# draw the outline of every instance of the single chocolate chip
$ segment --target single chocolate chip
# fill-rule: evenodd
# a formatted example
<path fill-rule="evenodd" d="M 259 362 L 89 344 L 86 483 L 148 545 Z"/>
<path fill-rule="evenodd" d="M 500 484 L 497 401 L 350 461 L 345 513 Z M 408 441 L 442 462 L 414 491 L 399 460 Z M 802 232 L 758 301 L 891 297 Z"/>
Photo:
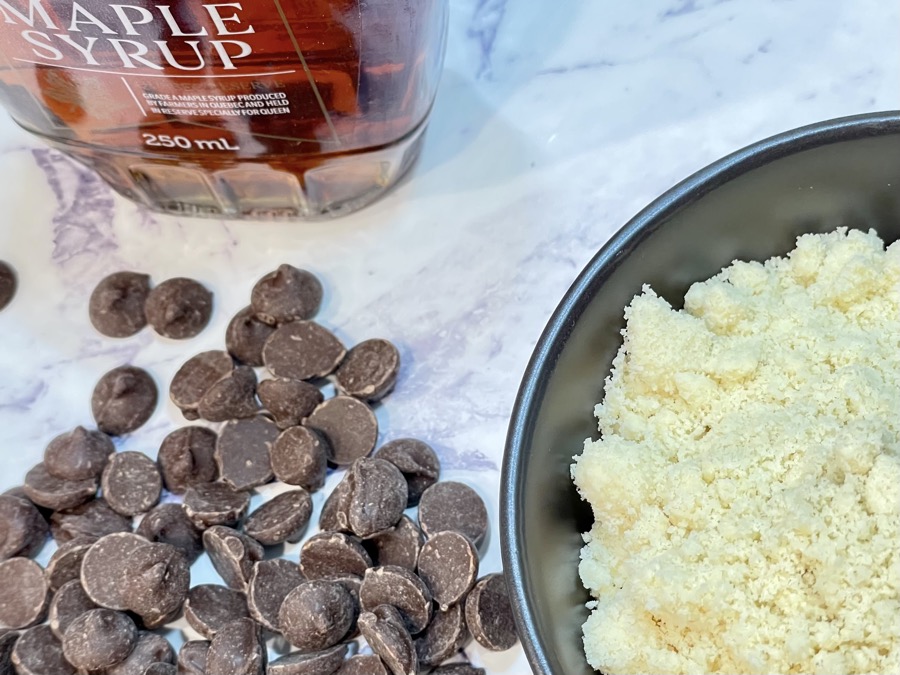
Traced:
<path fill-rule="evenodd" d="M 150 542 L 163 543 L 175 546 L 184 554 L 189 564 L 193 563 L 203 551 L 202 534 L 191 521 L 188 517 L 182 504 L 172 503 L 165 503 L 157 506 L 145 514 L 135 532 L 144 537 Z"/>
<path fill-rule="evenodd" d="M 29 627 L 42 620 L 46 612 L 49 599 L 49 585 L 45 579 L 43 569 L 35 562 L 27 558 L 14 557 L 0 563 L 0 629 L 17 629 Z"/>
<path fill-rule="evenodd" d="M 44 465 L 47 471 L 58 478 L 70 480 L 78 480 L 99 478 L 111 454 L 115 452 L 115 448 L 110 438 L 100 431 L 90 431 L 79 425 L 74 430 L 60 435 L 51 440 L 44 452 Z"/>
<path fill-rule="evenodd" d="M 303 652 L 315 652 L 331 647 L 339 643 L 350 631 L 355 615 L 354 603 L 348 591 L 340 584 L 318 580 L 304 582 L 295 587 L 284 599 L 279 610 L 278 619 L 279 630 L 289 643 Z"/>
<path fill-rule="evenodd" d="M 14 645 L 11 658 L 17 675 L 75 675 L 75 669 L 65 658 L 60 640 L 54 636 L 48 625 L 40 625 L 25 631 L 19 638 Z"/>
<path fill-rule="evenodd" d="M 366 541 L 366 545 L 371 553 L 374 563 L 380 566 L 391 565 L 402 567 L 415 572 L 421 547 L 424 542 L 424 536 L 418 526 L 407 516 L 403 515 L 396 526 Z"/>
<path fill-rule="evenodd" d="M 206 665 L 210 642 L 205 640 L 196 640 L 183 643 L 178 653 L 176 662 L 179 675 L 207 675 Z"/>
<path fill-rule="evenodd" d="M 319 526 L 322 531 L 350 531 L 348 514 L 351 489 L 347 473 L 337 484 L 324 502 L 320 515 Z"/>
<path fill-rule="evenodd" d="M 445 610 L 436 611 L 428 627 L 414 640 L 420 666 L 436 666 L 453 656 L 465 647 L 471 639 L 465 620 L 463 605 L 459 603 Z"/>
<path fill-rule="evenodd" d="M 48 531 L 48 524 L 37 508 L 30 500 L 7 495 L 0 495 L 0 561 L 16 556 L 29 557 L 37 553 L 43 545 L 46 539 Z"/>
<path fill-rule="evenodd" d="M 251 292 L 251 306 L 257 317 L 266 324 L 273 325 L 308 319 L 316 314 L 321 304 L 323 293 L 322 286 L 316 276 L 309 272 L 283 263 L 278 269 L 263 276 L 254 286 Z"/>
<path fill-rule="evenodd" d="M 378 655 L 374 654 L 358 654 L 346 660 L 334 675 L 389 675 L 384 663 Z"/>
<path fill-rule="evenodd" d="M 222 480 L 239 490 L 246 490 L 269 482 L 274 478 L 270 457 L 270 449 L 279 435 L 278 427 L 268 418 L 260 415 L 252 418 L 228 421 L 222 428 L 216 445 L 215 457 Z"/>
<path fill-rule="evenodd" d="M 121 662 L 131 653 L 137 640 L 137 629 L 133 621 L 124 613 L 98 607 L 83 613 L 72 621 L 66 629 L 62 641 L 64 657 L 76 668 L 88 670 L 97 670 L 107 668 Z"/>
<path fill-rule="evenodd" d="M 225 337 L 227 351 L 238 361 L 248 366 L 257 367 L 263 366 L 262 350 L 265 342 L 274 330 L 275 328 L 257 319 L 252 308 L 248 306 L 237 313 L 228 324 Z"/>
<path fill-rule="evenodd" d="M 325 401 L 316 408 L 307 420 L 306 425 L 320 432 L 326 439 L 330 452 L 328 460 L 339 466 L 348 466 L 358 459 L 367 456 L 373 449 L 377 440 L 378 426 L 374 413 L 368 405 L 354 398 L 345 396 L 337 396 Z"/>
<path fill-rule="evenodd" d="M 184 278 L 172 278 L 161 283 L 149 292 L 144 308 L 147 321 L 158 334 L 171 339 L 186 339 L 198 335 L 208 323 L 211 317 L 213 301 L 212 293 L 195 280 Z"/>
<path fill-rule="evenodd" d="M 341 665 L 348 650 L 347 644 L 340 644 L 318 652 L 310 653 L 294 653 L 286 655 L 268 664 L 266 675 L 333 675 Z M 371 673 L 367 675 L 378 675 Z"/>
<path fill-rule="evenodd" d="M 261 544 L 254 539 L 231 528 L 223 526 L 212 526 L 203 533 L 203 544 L 214 567 L 224 582 L 229 588 L 245 593 L 255 563 L 263 558 L 264 550 Z"/>
<path fill-rule="evenodd" d="M 226 351 L 211 350 L 197 354 L 184 363 L 174 375 L 169 388 L 169 395 L 172 402 L 181 410 L 184 417 L 189 420 L 198 419 L 199 415 L 198 410 L 201 399 L 214 384 L 232 372 L 234 364 L 231 356 Z"/>
<path fill-rule="evenodd" d="M 83 557 L 80 578 L 82 586 L 89 597 L 99 606 L 119 610 L 129 609 L 129 604 L 126 599 L 130 573 L 141 549 L 150 544 L 143 537 L 130 533 L 114 533 L 102 537 L 92 544 Z"/>
<path fill-rule="evenodd" d="M 433 485 L 424 492 L 420 501 L 418 514 L 419 524 L 426 537 L 430 537 L 438 532 L 447 530 L 459 532 L 468 537 L 476 547 L 480 545 L 487 531 L 488 523 L 487 510 L 481 497 L 470 487 L 462 483 L 451 481 L 443 481 Z"/>
<path fill-rule="evenodd" d="M 212 422 L 222 422 L 227 420 L 252 417 L 261 409 L 256 398 L 256 390 L 257 380 L 255 372 L 251 366 L 236 366 L 233 371 L 212 385 L 201 398 L 198 409 L 200 417 Z"/>
<path fill-rule="evenodd" d="M 154 664 L 175 664 L 175 653 L 171 645 L 165 637 L 152 632 L 140 630 L 133 650 L 124 660 L 106 670 L 104 675 L 146 675 L 147 669 Z"/>
<path fill-rule="evenodd" d="M 275 377 L 302 380 L 324 377 L 334 371 L 346 354 L 344 346 L 335 335 L 320 325 L 312 321 L 298 321 L 285 324 L 276 329 L 267 340 L 263 349 L 263 358 L 267 369 Z"/>
<path fill-rule="evenodd" d="M 268 546 L 277 545 L 285 542 L 296 543 L 300 541 L 310 519 L 313 507 L 311 498 L 308 492 L 302 488 L 280 493 L 249 514 L 244 524 L 244 531 L 262 544 Z"/>
<path fill-rule="evenodd" d="M 278 614 L 283 601 L 292 590 L 305 581 L 298 565 L 284 559 L 261 560 L 255 564 L 249 580 L 248 597 L 248 607 L 253 618 L 265 627 L 274 631 L 278 631 Z"/>
<path fill-rule="evenodd" d="M 157 662 L 148 666 L 142 675 L 178 675 L 178 671 L 176 666 L 172 664 L 161 662 Z"/>
<path fill-rule="evenodd" d="M 130 532 L 132 523 L 131 519 L 115 512 L 101 497 L 75 507 L 54 512 L 51 516 L 50 528 L 53 538 L 60 544 L 79 538 L 86 538 L 96 540 L 106 535 L 115 533 Z"/>
<path fill-rule="evenodd" d="M 372 402 L 380 400 L 392 390 L 396 382 L 400 364 L 400 354 L 393 344 L 383 339 L 369 339 L 351 348 L 343 361 L 337 369 L 335 375 L 338 389 L 344 394 Z"/>
<path fill-rule="evenodd" d="M 393 675 L 415 675 L 418 671 L 418 660 L 413 641 L 397 609 L 389 605 L 379 605 L 371 611 L 361 613 L 359 620 L 359 629 L 374 653 L 380 657 Z"/>
<path fill-rule="evenodd" d="M 280 429 L 287 429 L 300 424 L 323 400 L 323 395 L 319 388 L 312 384 L 301 380 L 281 378 L 263 380 L 258 384 L 257 393 L 262 404 L 272 416 Z"/>
<path fill-rule="evenodd" d="M 152 378 L 145 370 L 132 366 L 121 366 L 111 370 L 102 376 L 94 389 L 91 401 L 92 413 L 100 431 L 112 435 L 120 435 L 135 431 L 150 418 L 157 404 L 158 394 L 156 385 Z"/>
<path fill-rule="evenodd" d="M 430 675 L 486 675 L 484 668 L 477 668 L 468 663 L 458 663 L 456 664 L 451 664 L 439 667 L 432 671 Z"/>
<path fill-rule="evenodd" d="M 347 513 L 348 521 L 351 531 L 361 538 L 368 538 L 386 531 L 395 526 L 403 514 L 407 501 L 407 484 L 400 471 L 391 463 L 383 460 L 371 458 L 360 458 L 353 463 L 348 472 L 348 478 L 350 489 L 349 505 Z"/>
<path fill-rule="evenodd" d="M 49 473 L 43 463 L 38 463 L 26 473 L 23 489 L 28 498 L 36 505 L 55 510 L 75 507 L 88 501 L 95 495 L 99 482 L 96 478 L 92 478 L 80 480 L 68 480 L 58 478 Z"/>
<path fill-rule="evenodd" d="M 12 658 L 12 654 L 14 646 L 19 637 L 20 633 L 13 631 L 8 631 L 0 635 L 0 675 L 16 675 Z"/>
<path fill-rule="evenodd" d="M 46 567 L 45 572 L 51 590 L 56 591 L 70 581 L 79 579 L 82 562 L 83 558 L 90 546 L 95 541 L 92 537 L 78 536 L 66 542 L 60 544 L 51 557 Z"/>
<path fill-rule="evenodd" d="M 206 673 L 210 675 L 263 675 L 267 659 L 267 650 L 262 638 L 259 625 L 250 618 L 242 618 L 223 626 L 211 641 L 206 660 Z"/>
<path fill-rule="evenodd" d="M 182 607 L 190 586 L 190 569 L 185 556 L 174 546 L 158 543 L 149 543 L 134 552 L 127 574 L 128 585 L 122 595 L 128 609 L 139 615 L 147 628 L 155 628 L 165 623 Z"/>
<path fill-rule="evenodd" d="M 140 331 L 147 323 L 144 308 L 147 297 L 150 292 L 150 279 L 149 275 L 128 271 L 121 271 L 109 275 L 102 279 L 91 293 L 88 310 L 90 322 L 98 332 L 106 336 L 120 338 L 132 336 Z"/>
<path fill-rule="evenodd" d="M 375 452 L 374 456 L 392 463 L 402 472 L 408 483 L 408 507 L 416 506 L 419 502 L 424 491 L 438 481 L 440 474 L 440 461 L 432 448 L 420 440 L 409 438 L 401 438 L 386 443 Z"/>
<path fill-rule="evenodd" d="M 0 261 L 0 310 L 4 309 L 12 300 L 17 290 L 17 277 L 12 267 L 4 261 Z"/>
<path fill-rule="evenodd" d="M 73 620 L 82 614 L 98 607 L 85 592 L 81 585 L 80 580 L 75 579 L 66 583 L 54 594 L 49 606 L 47 621 L 55 636 L 62 640 L 66 629 Z"/>
<path fill-rule="evenodd" d="M 406 569 L 394 566 L 383 566 L 366 570 L 360 590 L 360 602 L 362 610 L 371 612 L 380 605 L 390 605 L 398 609 L 409 632 L 414 635 L 422 631 L 428 624 L 432 615 L 432 597 L 427 587 L 418 576 Z"/>
<path fill-rule="evenodd" d="M 479 644 L 492 651 L 504 651 L 514 646 L 518 640 L 505 576 L 501 573 L 487 575 L 476 582 L 465 601 L 465 616 L 467 625 L 472 635 Z"/>
<path fill-rule="evenodd" d="M 204 529 L 217 525 L 233 526 L 239 523 L 245 515 L 249 507 L 250 497 L 248 493 L 235 490 L 228 484 L 216 482 L 193 485 L 188 488 L 184 496 L 184 505 L 187 515 L 198 528 Z"/>
<path fill-rule="evenodd" d="M 199 426 L 188 426 L 177 429 L 166 436 L 159 449 L 157 459 L 166 489 L 174 494 L 182 494 L 192 485 L 212 482 L 218 478 L 218 468 L 215 462 L 214 453 L 217 435 L 213 430 Z"/>
<path fill-rule="evenodd" d="M 435 534 L 426 541 L 420 552 L 417 571 L 419 576 L 429 589 L 435 601 L 443 611 L 464 599 L 478 577 L 479 561 L 478 553 L 471 541 L 465 535 L 452 531 L 443 531 Z"/>
<path fill-rule="evenodd" d="M 101 483 L 104 498 L 111 508 L 118 513 L 127 516 L 132 516 L 144 513 L 154 506 L 160 499 L 162 488 L 162 479 L 156 463 L 142 453 L 133 451 L 119 452 L 112 456 L 103 473 Z"/>
<path fill-rule="evenodd" d="M 359 541 L 344 533 L 326 531 L 318 533 L 309 538 L 303 545 L 300 552 L 300 567 L 306 579 L 328 579 L 335 576 L 350 575 L 361 578 L 372 565 L 372 559 Z"/>
<path fill-rule="evenodd" d="M 319 433 L 302 426 L 295 426 L 282 431 L 273 444 L 270 451 L 271 464 L 275 477 L 287 484 L 301 486 L 311 491 L 317 490 L 324 485 L 327 472 L 327 444 Z"/>
<path fill-rule="evenodd" d="M 213 584 L 203 584 L 191 588 L 184 603 L 184 615 L 190 626 L 205 638 L 212 639 L 218 630 L 226 624 L 232 621 L 249 616 L 246 599 L 243 593 L 231 589 L 224 586 Z"/>

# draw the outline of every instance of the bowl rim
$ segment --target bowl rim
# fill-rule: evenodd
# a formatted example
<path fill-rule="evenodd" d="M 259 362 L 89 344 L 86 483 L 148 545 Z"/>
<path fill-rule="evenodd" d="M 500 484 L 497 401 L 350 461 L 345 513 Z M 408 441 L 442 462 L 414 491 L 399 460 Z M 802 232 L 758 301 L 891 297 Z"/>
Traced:
<path fill-rule="evenodd" d="M 546 654 L 546 641 L 538 634 L 522 555 L 523 525 L 516 516 L 523 498 L 524 464 L 537 418 L 536 404 L 544 393 L 563 347 L 576 322 L 592 299 L 588 289 L 609 277 L 619 264 L 641 241 L 654 232 L 675 213 L 723 184 L 772 161 L 810 149 L 840 142 L 900 133 L 900 110 L 861 114 L 831 119 L 786 131 L 746 146 L 706 166 L 675 185 L 639 212 L 611 236 L 578 275 L 557 306 L 543 330 L 525 369 L 510 417 L 501 474 L 500 519 L 501 553 L 515 620 L 526 657 L 535 675 L 562 675 L 551 670 Z"/>

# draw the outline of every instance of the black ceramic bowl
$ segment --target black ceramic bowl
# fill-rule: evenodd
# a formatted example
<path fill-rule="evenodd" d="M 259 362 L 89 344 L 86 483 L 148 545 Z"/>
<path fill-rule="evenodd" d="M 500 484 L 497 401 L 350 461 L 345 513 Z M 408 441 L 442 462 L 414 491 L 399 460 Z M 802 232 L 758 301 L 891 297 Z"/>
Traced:
<path fill-rule="evenodd" d="M 597 435 L 592 406 L 602 398 L 604 381 L 621 341 L 624 308 L 645 282 L 677 308 L 691 283 L 708 278 L 736 259 L 761 261 L 790 251 L 801 233 L 830 231 L 837 227 L 874 228 L 887 243 L 900 238 L 900 111 L 843 118 L 802 128 L 765 140 L 720 160 L 674 187 L 631 220 L 600 250 L 566 294 L 543 333 L 525 373 L 511 419 L 503 468 L 501 513 L 502 549 L 520 635 L 532 668 L 537 675 L 592 675 L 583 653 L 581 627 L 588 613 L 584 606 L 588 598 L 576 573 L 582 533 L 591 526 L 591 513 L 574 488 L 568 472 L 573 455 L 580 452 L 585 437 Z"/>

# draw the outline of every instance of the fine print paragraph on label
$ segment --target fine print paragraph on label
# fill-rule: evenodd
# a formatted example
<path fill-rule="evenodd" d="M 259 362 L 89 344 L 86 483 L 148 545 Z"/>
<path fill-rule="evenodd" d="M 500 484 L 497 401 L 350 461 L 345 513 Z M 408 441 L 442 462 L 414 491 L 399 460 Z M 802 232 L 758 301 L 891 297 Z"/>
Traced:
<path fill-rule="evenodd" d="M 278 115 L 290 113 L 290 106 L 286 92 L 277 92 L 250 94 L 218 95 L 173 94 L 160 94 L 144 92 L 143 97 L 152 113 L 185 116 L 232 116 L 241 117 Z"/>

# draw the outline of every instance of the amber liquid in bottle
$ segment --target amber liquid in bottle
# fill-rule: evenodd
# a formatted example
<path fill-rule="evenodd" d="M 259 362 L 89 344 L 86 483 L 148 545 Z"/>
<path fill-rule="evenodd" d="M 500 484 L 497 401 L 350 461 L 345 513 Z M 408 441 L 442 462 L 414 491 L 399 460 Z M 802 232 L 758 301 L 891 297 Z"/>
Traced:
<path fill-rule="evenodd" d="M 398 180 L 416 157 L 435 93 L 443 55 L 447 11 L 446 0 L 241 0 L 237 2 L 150 2 L 131 0 L 120 4 L 91 0 L 0 0 L 0 96 L 17 123 L 94 169 L 119 192 L 154 209 L 179 214 L 257 218 L 314 218 L 351 212 L 376 198 Z"/>

